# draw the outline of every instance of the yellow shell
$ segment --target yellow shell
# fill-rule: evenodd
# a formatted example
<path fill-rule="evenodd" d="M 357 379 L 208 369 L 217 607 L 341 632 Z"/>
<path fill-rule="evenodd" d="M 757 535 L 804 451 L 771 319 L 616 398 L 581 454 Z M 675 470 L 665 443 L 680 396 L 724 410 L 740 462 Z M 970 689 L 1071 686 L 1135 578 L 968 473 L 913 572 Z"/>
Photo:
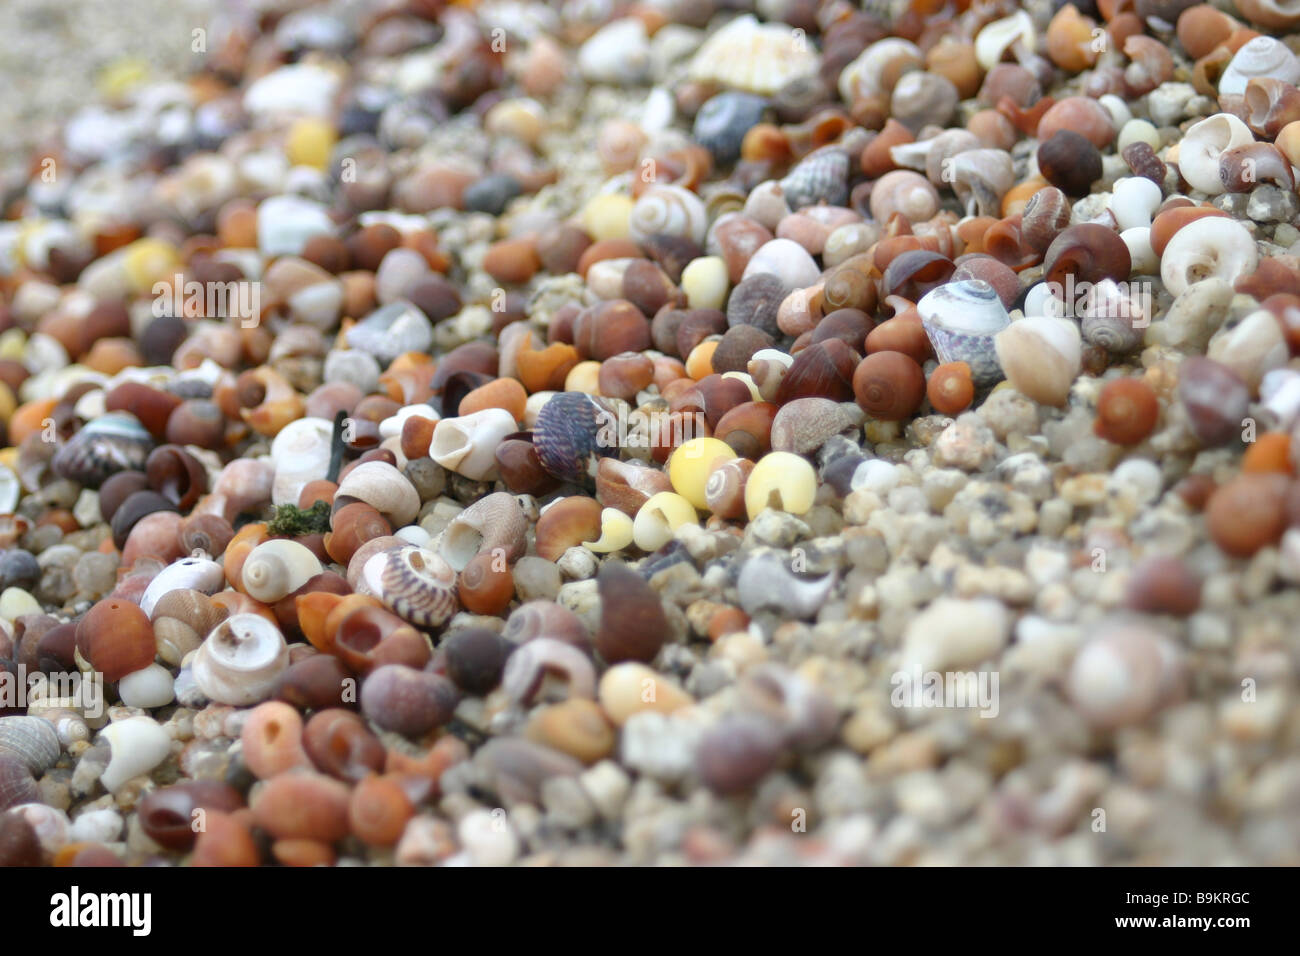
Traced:
<path fill-rule="evenodd" d="M 599 361 L 590 360 L 580 362 L 573 367 L 565 378 L 564 391 L 578 391 L 593 395 L 600 395 L 598 380 L 601 365 Z"/>
<path fill-rule="evenodd" d="M 616 508 L 603 508 L 601 516 L 601 535 L 594 541 L 582 542 L 583 546 L 596 553 L 610 553 L 623 550 L 634 542 L 634 523 L 632 518 Z"/>
<path fill-rule="evenodd" d="M 611 239 L 628 238 L 630 230 L 630 220 L 634 202 L 630 197 L 616 194 L 601 194 L 595 196 L 584 206 L 580 217 L 583 228 L 597 241 Z"/>
<path fill-rule="evenodd" d="M 710 309 L 723 309 L 729 288 L 727 267 L 724 259 L 719 256 L 704 256 L 693 260 L 683 269 L 681 276 L 681 287 L 687 297 L 688 304 L 691 308 Z"/>
<path fill-rule="evenodd" d="M 170 244 L 158 239 L 146 237 L 133 242 L 123 249 L 123 268 L 132 292 L 137 295 L 151 293 L 155 283 L 170 277 L 178 262 L 177 250 Z"/>
<path fill-rule="evenodd" d="M 810 463 L 801 456 L 788 452 L 772 452 L 760 459 L 749 476 L 745 489 L 746 509 L 751 520 L 768 507 L 798 515 L 806 513 L 812 506 L 817 490 L 816 474 Z"/>
<path fill-rule="evenodd" d="M 671 540 L 677 528 L 688 523 L 696 523 L 698 519 L 695 510 L 687 499 L 673 492 L 660 492 L 650 497 L 639 510 L 634 521 L 633 530 L 634 541 L 641 550 L 649 552 L 655 551 Z"/>
<path fill-rule="evenodd" d="M 317 117 L 303 117 L 294 122 L 288 133 L 285 147 L 286 155 L 293 166 L 306 166 L 322 170 L 327 166 L 331 152 L 336 141 L 335 131 L 329 123 Z"/>
<path fill-rule="evenodd" d="M 709 473 L 719 458 L 729 460 L 736 457 L 736 453 L 726 442 L 710 437 L 698 437 L 686 441 L 674 450 L 668 463 L 669 477 L 674 489 L 695 508 L 707 510 L 708 506 L 705 491 Z"/>

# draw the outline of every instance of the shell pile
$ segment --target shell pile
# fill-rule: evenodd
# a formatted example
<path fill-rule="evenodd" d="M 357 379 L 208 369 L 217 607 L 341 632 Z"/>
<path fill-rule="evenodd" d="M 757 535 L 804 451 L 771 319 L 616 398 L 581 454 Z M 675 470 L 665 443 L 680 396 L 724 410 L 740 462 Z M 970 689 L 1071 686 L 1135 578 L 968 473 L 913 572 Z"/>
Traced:
<path fill-rule="evenodd" d="M 0 865 L 1011 864 L 1299 864 L 1300 700 L 1300 11 L 1278 0 L 1113 2 L 847 3 L 841 0 L 603 3 L 267 0 L 229 6 L 188 75 L 157 81 L 123 65 L 0 181 Z"/>

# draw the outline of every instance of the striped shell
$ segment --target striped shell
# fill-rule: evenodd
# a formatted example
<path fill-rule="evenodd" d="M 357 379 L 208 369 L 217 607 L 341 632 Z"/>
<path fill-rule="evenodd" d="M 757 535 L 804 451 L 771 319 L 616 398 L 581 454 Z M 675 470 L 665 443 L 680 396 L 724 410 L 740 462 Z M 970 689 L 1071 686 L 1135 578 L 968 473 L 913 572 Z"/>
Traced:
<path fill-rule="evenodd" d="M 142 470 L 154 443 L 149 433 L 134 415 L 122 412 L 109 412 L 89 422 L 55 453 L 50 465 L 56 475 L 89 487 L 97 487 L 111 475 L 124 470 Z"/>
<path fill-rule="evenodd" d="M 731 91 L 727 91 L 712 97 L 703 104 L 696 115 L 693 128 L 693 138 L 710 152 L 718 164 L 732 163 L 739 158 L 743 139 L 748 130 L 760 122 L 769 104 L 767 99 L 753 94 Z"/>
<path fill-rule="evenodd" d="M 656 185 L 647 189 L 635 203 L 629 222 L 630 237 L 635 241 L 644 242 L 653 236 L 661 234 L 688 238 L 698 245 L 703 245 L 708 225 L 708 218 L 704 204 L 696 194 L 682 187 L 670 185 Z"/>
<path fill-rule="evenodd" d="M 941 363 L 964 361 L 970 365 L 973 378 L 978 385 L 989 385 L 1001 380 L 1003 376 L 993 343 L 993 337 L 1010 323 L 1010 318 L 992 285 L 986 281 L 973 279 L 947 283 L 929 292 L 918 301 L 916 307 L 922 318 L 922 325 Z"/>
<path fill-rule="evenodd" d="M 839 146 L 831 145 L 817 150 L 805 157 L 780 183 L 788 203 L 792 209 L 815 205 L 821 202 L 834 206 L 847 206 L 848 194 L 847 179 L 850 165 L 847 152 Z"/>
<path fill-rule="evenodd" d="M 55 728 L 50 722 L 39 717 L 23 716 L 0 717 L 0 752 L 19 758 L 33 775 L 39 776 L 56 763 L 62 750 Z"/>
<path fill-rule="evenodd" d="M 574 482 L 583 482 L 593 475 L 598 458 L 608 454 L 607 449 L 615 449 L 617 440 L 616 421 L 613 412 L 598 399 L 581 392 L 564 392 L 554 396 L 542 407 L 533 429 L 533 441 L 543 468 L 555 477 Z"/>
<path fill-rule="evenodd" d="M 770 96 L 792 81 L 815 75 L 819 65 L 819 57 L 804 33 L 781 23 L 760 24 L 753 15 L 743 15 L 733 20 L 706 40 L 698 50 L 689 67 L 689 78 L 695 82 L 710 83 Z"/>
<path fill-rule="evenodd" d="M 40 802 L 40 790 L 35 780 L 20 758 L 7 753 L 0 752 L 0 812 L 25 803 Z"/>
<path fill-rule="evenodd" d="M 440 627 L 458 610 L 455 570 L 435 552 L 415 545 L 408 545 L 389 549 L 374 555 L 366 561 L 362 573 L 365 584 L 384 605 L 405 620 L 422 627 Z"/>

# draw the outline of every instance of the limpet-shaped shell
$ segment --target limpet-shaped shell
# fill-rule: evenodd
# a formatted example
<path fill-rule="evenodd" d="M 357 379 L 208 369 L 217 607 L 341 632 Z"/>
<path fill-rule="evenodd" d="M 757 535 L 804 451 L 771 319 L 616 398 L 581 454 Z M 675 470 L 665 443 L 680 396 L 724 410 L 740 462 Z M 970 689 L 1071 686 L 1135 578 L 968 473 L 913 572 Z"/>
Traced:
<path fill-rule="evenodd" d="M 7 753 L 21 760 L 33 776 L 40 776 L 57 762 L 62 749 L 54 725 L 44 718 L 31 716 L 10 716 L 0 718 L 0 753 Z"/>
<path fill-rule="evenodd" d="M 353 468 L 341 482 L 335 497 L 350 497 L 365 502 L 385 516 L 396 529 L 413 522 L 419 512 L 420 506 L 419 494 L 409 480 L 394 466 L 382 461 L 367 461 Z M 452 420 L 446 420 L 438 425 L 440 431 Z"/>
<path fill-rule="evenodd" d="M 820 58 L 810 42 L 786 24 L 770 22 L 762 24 L 752 15 L 746 14 L 734 19 L 709 37 L 697 51 L 688 69 L 689 79 L 701 83 L 710 83 L 758 94 L 772 95 L 792 81 L 816 75 Z"/>
<path fill-rule="evenodd" d="M 279 629 L 260 614 L 241 613 L 230 616 L 214 628 L 197 651 L 192 664 L 193 677 L 200 691 L 210 700 L 234 706 L 249 706 L 269 697 L 279 676 L 289 666 L 289 650 Z"/>
<path fill-rule="evenodd" d="M 436 628 L 445 623 L 458 609 L 456 589 L 456 574 L 452 567 L 435 552 L 412 544 L 383 551 L 367 559 L 361 573 L 364 584 L 385 606 L 406 620 L 418 626 Z"/>
<path fill-rule="evenodd" d="M 262 543 L 253 549 L 243 564 L 241 582 L 246 593 L 258 601 L 271 604 L 301 588 L 308 580 L 321 572 L 323 568 L 318 558 L 304 545 L 288 539 L 274 539 Z"/>
<path fill-rule="evenodd" d="M 89 487 L 97 487 L 112 474 L 126 470 L 142 470 L 154 443 L 152 437 L 135 416 L 125 412 L 109 412 L 89 422 L 55 453 L 51 461 L 51 468 L 56 475 Z"/>
<path fill-rule="evenodd" d="M 970 366 L 974 381 L 979 385 L 988 385 L 999 381 L 1003 375 L 993 343 L 994 336 L 1010 324 L 1010 317 L 992 285 L 982 280 L 961 280 L 943 285 L 926 294 L 916 304 L 925 331 L 941 363 L 964 361 Z"/>

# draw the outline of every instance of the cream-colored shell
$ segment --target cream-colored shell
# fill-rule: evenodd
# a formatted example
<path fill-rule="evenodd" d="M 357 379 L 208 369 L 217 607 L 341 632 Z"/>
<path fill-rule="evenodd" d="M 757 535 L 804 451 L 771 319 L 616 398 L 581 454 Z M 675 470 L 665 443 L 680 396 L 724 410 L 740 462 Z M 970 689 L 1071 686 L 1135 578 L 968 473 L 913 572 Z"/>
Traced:
<path fill-rule="evenodd" d="M 1248 81 L 1257 78 L 1270 78 L 1294 85 L 1300 82 L 1300 59 L 1281 41 L 1269 36 L 1256 36 L 1240 47 L 1220 76 L 1218 89 L 1220 96 L 1244 94 Z"/>
<path fill-rule="evenodd" d="M 855 99 L 881 96 L 890 92 L 881 82 L 881 76 L 892 75 L 897 79 L 903 72 L 924 67 L 924 55 L 917 45 L 903 38 L 891 37 L 874 42 L 841 70 L 837 83 L 841 99 L 847 104 L 852 104 Z"/>
<path fill-rule="evenodd" d="M 272 539 L 259 544 L 250 552 L 242 568 L 241 582 L 246 593 L 255 599 L 267 604 L 276 602 L 301 588 L 309 579 L 322 572 L 323 568 L 315 554 L 298 542 L 287 539 Z"/>
<path fill-rule="evenodd" d="M 1060 406 L 1065 404 L 1070 388 L 1081 370 L 1082 354 L 1081 336 L 1078 325 L 1072 320 L 1047 317 L 1029 317 L 1013 322 L 993 338 L 996 354 L 1008 382 L 1022 394 L 1041 404 Z"/>
<path fill-rule="evenodd" d="M 976 60 L 984 71 L 988 71 L 994 67 L 1012 45 L 1018 43 L 1028 52 L 1035 52 L 1037 32 L 1032 19 L 1027 11 L 1021 10 L 1010 16 L 992 22 L 983 27 L 976 36 L 975 43 Z"/>
<path fill-rule="evenodd" d="M 504 438 L 518 430 L 518 425 L 507 410 L 496 408 L 488 408 L 465 416 L 443 419 L 435 430 L 429 453 L 435 462 L 452 471 L 474 480 L 486 480 L 497 475 L 495 452 Z"/>
<path fill-rule="evenodd" d="M 102 736 L 110 745 L 110 761 L 100 776 L 100 781 L 111 794 L 130 780 L 150 772 L 167 758 L 171 748 L 171 737 L 165 729 L 149 716 L 135 716 L 111 723 L 102 731 Z"/>
<path fill-rule="evenodd" d="M 302 488 L 311 480 L 325 477 L 330 461 L 333 423 L 323 418 L 306 417 L 289 423 L 274 438 L 271 445 L 271 457 L 275 470 L 272 488 L 272 502 L 277 505 L 297 504 Z"/>
<path fill-rule="evenodd" d="M 149 584 L 140 600 L 140 608 L 152 619 L 155 607 L 160 599 L 169 592 L 182 589 L 191 589 L 207 594 L 213 594 L 225 587 L 224 571 L 222 565 L 213 560 L 190 557 L 172 563 L 162 570 Z"/>
<path fill-rule="evenodd" d="M 653 186 L 643 192 L 634 205 L 629 223 L 630 236 L 634 241 L 643 242 L 656 234 L 663 234 L 689 238 L 697 244 L 703 244 L 708 225 L 708 218 L 704 204 L 696 194 L 682 187 L 666 184 Z"/>
<path fill-rule="evenodd" d="M 271 622 L 257 614 L 244 613 L 233 615 L 214 628 L 195 654 L 191 665 L 194 679 L 200 691 L 210 700 L 234 706 L 249 706 L 268 698 L 279 676 L 289 665 L 289 651 L 282 634 Z"/>
<path fill-rule="evenodd" d="M 732 88 L 770 96 L 793 80 L 813 76 L 821 59 L 803 30 L 796 30 L 785 24 L 773 22 L 761 24 L 751 15 L 745 14 L 734 19 L 715 32 L 703 43 L 691 62 L 687 72 L 691 80 L 704 83 L 712 82 Z"/>
<path fill-rule="evenodd" d="M 1206 217 L 1190 223 L 1178 230 L 1166 245 L 1160 260 L 1160 275 L 1170 295 L 1178 296 L 1195 283 L 1211 277 L 1219 278 L 1232 285 L 1239 278 L 1254 271 L 1258 267 L 1259 255 L 1255 240 L 1241 223 L 1221 217 Z"/>
<path fill-rule="evenodd" d="M 1210 196 L 1219 195 L 1226 190 L 1220 178 L 1220 154 L 1225 150 L 1255 142 L 1255 137 L 1243 121 L 1233 114 L 1218 113 L 1195 124 L 1188 129 L 1178 146 L 1177 164 L 1180 172 L 1192 187 Z"/>
<path fill-rule="evenodd" d="M 420 505 L 419 495 L 409 480 L 394 466 L 382 461 L 371 461 L 360 464 L 347 474 L 339 486 L 335 496 L 352 497 L 371 505 L 388 519 L 393 527 L 401 527 L 411 523 L 419 513 Z M 437 431 L 444 429 L 451 420 L 447 420 L 438 424 Z"/>

